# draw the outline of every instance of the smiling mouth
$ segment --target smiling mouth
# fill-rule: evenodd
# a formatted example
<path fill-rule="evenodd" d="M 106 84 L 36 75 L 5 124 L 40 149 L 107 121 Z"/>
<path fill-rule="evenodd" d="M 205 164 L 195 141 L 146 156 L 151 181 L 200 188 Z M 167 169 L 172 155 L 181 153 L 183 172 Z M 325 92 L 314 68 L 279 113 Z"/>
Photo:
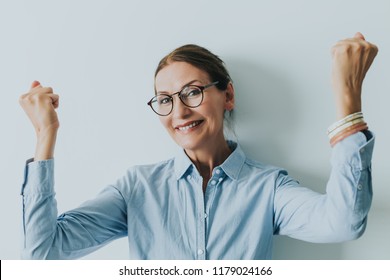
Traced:
<path fill-rule="evenodd" d="M 193 122 L 188 125 L 180 127 L 177 127 L 177 129 L 179 129 L 181 131 L 185 131 L 189 129 L 197 126 L 203 122 L 204 121 L 195 121 Z"/>

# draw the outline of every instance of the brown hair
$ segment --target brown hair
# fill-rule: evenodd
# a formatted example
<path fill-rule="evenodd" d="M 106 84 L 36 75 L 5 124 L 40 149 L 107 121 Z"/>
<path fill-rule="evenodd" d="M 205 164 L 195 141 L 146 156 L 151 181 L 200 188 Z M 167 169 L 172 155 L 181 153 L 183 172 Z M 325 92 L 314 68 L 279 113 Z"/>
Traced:
<path fill-rule="evenodd" d="M 224 62 L 216 55 L 212 53 L 208 50 L 204 48 L 194 44 L 188 44 L 180 47 L 174 50 L 163 58 L 161 59 L 155 72 L 155 77 L 157 76 L 158 72 L 168 65 L 172 62 L 186 62 L 204 71 L 208 74 L 210 78 L 210 82 L 218 81 L 219 83 L 215 86 L 221 90 L 225 90 L 229 82 L 231 82 L 231 78 L 227 70 L 224 65 Z"/>

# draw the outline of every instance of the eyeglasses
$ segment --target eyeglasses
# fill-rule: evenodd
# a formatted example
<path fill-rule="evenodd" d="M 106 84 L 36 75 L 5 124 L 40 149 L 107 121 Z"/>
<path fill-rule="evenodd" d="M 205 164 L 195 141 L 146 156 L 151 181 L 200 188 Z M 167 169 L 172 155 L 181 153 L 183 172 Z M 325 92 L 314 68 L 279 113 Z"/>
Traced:
<path fill-rule="evenodd" d="M 186 106 L 191 108 L 195 108 L 201 105 L 203 98 L 204 94 L 204 90 L 219 83 L 219 81 L 218 81 L 202 86 L 192 85 L 188 85 L 184 87 L 181 91 L 174 93 L 170 95 L 166 94 L 159 94 L 155 96 L 147 103 L 155 113 L 161 116 L 167 116 L 172 112 L 173 108 L 173 96 L 177 94 L 182 103 Z"/>

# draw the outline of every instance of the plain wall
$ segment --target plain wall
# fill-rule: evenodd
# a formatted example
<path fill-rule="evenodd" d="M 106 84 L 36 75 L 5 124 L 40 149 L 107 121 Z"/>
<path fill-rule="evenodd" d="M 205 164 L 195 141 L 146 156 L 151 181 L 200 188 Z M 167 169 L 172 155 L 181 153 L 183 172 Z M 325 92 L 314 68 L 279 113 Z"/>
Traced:
<path fill-rule="evenodd" d="M 370 128 L 377 136 L 372 165 L 373 171 L 374 198 L 366 232 L 361 239 L 341 244 L 312 244 L 278 236 L 274 245 L 274 259 L 390 259 L 390 205 L 390 153 L 389 109 L 390 99 L 390 0 L 264 1 L 182 1 L 176 0 L 150 1 L 40 1 L 0 0 L 0 78 L 1 82 L 0 121 L 0 220 L 2 224 L 0 234 L 0 259 L 19 259 L 22 236 L 22 206 L 20 192 L 23 176 L 25 160 L 33 156 L 35 147 L 35 134 L 31 124 L 18 104 L 19 95 L 27 92 L 32 81 L 36 79 L 46 86 L 51 86 L 61 97 L 58 112 L 61 124 L 55 154 L 55 171 L 56 189 L 59 213 L 75 207 L 121 176 L 129 166 L 160 161 L 172 157 L 177 148 L 146 103 L 153 95 L 153 74 L 158 61 L 174 48 L 187 43 L 194 43 L 204 46 L 220 56 L 226 63 L 234 82 L 237 101 L 235 127 L 237 138 L 247 153 L 253 158 L 285 168 L 304 185 L 323 193 L 330 170 L 329 158 L 331 150 L 325 130 L 335 119 L 335 110 L 330 82 L 331 64 L 330 48 L 337 41 L 352 36 L 358 31 L 363 33 L 367 40 L 378 45 L 379 53 L 364 82 L 363 95 L 363 111 Z M 128 255 L 127 239 L 123 238 L 86 257 L 90 259 L 126 259 Z"/>

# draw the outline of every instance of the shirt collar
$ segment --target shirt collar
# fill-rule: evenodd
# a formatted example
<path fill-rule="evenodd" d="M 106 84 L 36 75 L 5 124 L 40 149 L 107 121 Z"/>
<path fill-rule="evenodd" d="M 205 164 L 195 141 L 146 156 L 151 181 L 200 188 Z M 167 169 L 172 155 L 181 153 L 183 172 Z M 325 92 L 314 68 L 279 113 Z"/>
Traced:
<path fill-rule="evenodd" d="M 233 152 L 229 156 L 220 166 L 223 171 L 224 171 L 226 175 L 235 180 L 237 179 L 246 159 L 246 157 L 243 151 L 240 146 L 236 142 L 228 140 L 227 142 L 230 148 Z M 195 169 L 195 167 L 192 162 L 186 154 L 183 148 L 178 153 L 175 158 L 174 168 L 177 180 L 183 177 L 191 167 Z"/>
<path fill-rule="evenodd" d="M 238 179 L 239 174 L 246 160 L 246 156 L 240 146 L 236 142 L 232 141 L 227 141 L 228 144 L 232 151 L 233 151 L 227 159 L 222 163 L 221 167 L 224 172 L 232 179 L 234 180 Z"/>
<path fill-rule="evenodd" d="M 183 177 L 193 164 L 185 152 L 184 149 L 180 149 L 175 157 L 174 164 L 174 168 L 177 180 L 178 180 Z"/>

